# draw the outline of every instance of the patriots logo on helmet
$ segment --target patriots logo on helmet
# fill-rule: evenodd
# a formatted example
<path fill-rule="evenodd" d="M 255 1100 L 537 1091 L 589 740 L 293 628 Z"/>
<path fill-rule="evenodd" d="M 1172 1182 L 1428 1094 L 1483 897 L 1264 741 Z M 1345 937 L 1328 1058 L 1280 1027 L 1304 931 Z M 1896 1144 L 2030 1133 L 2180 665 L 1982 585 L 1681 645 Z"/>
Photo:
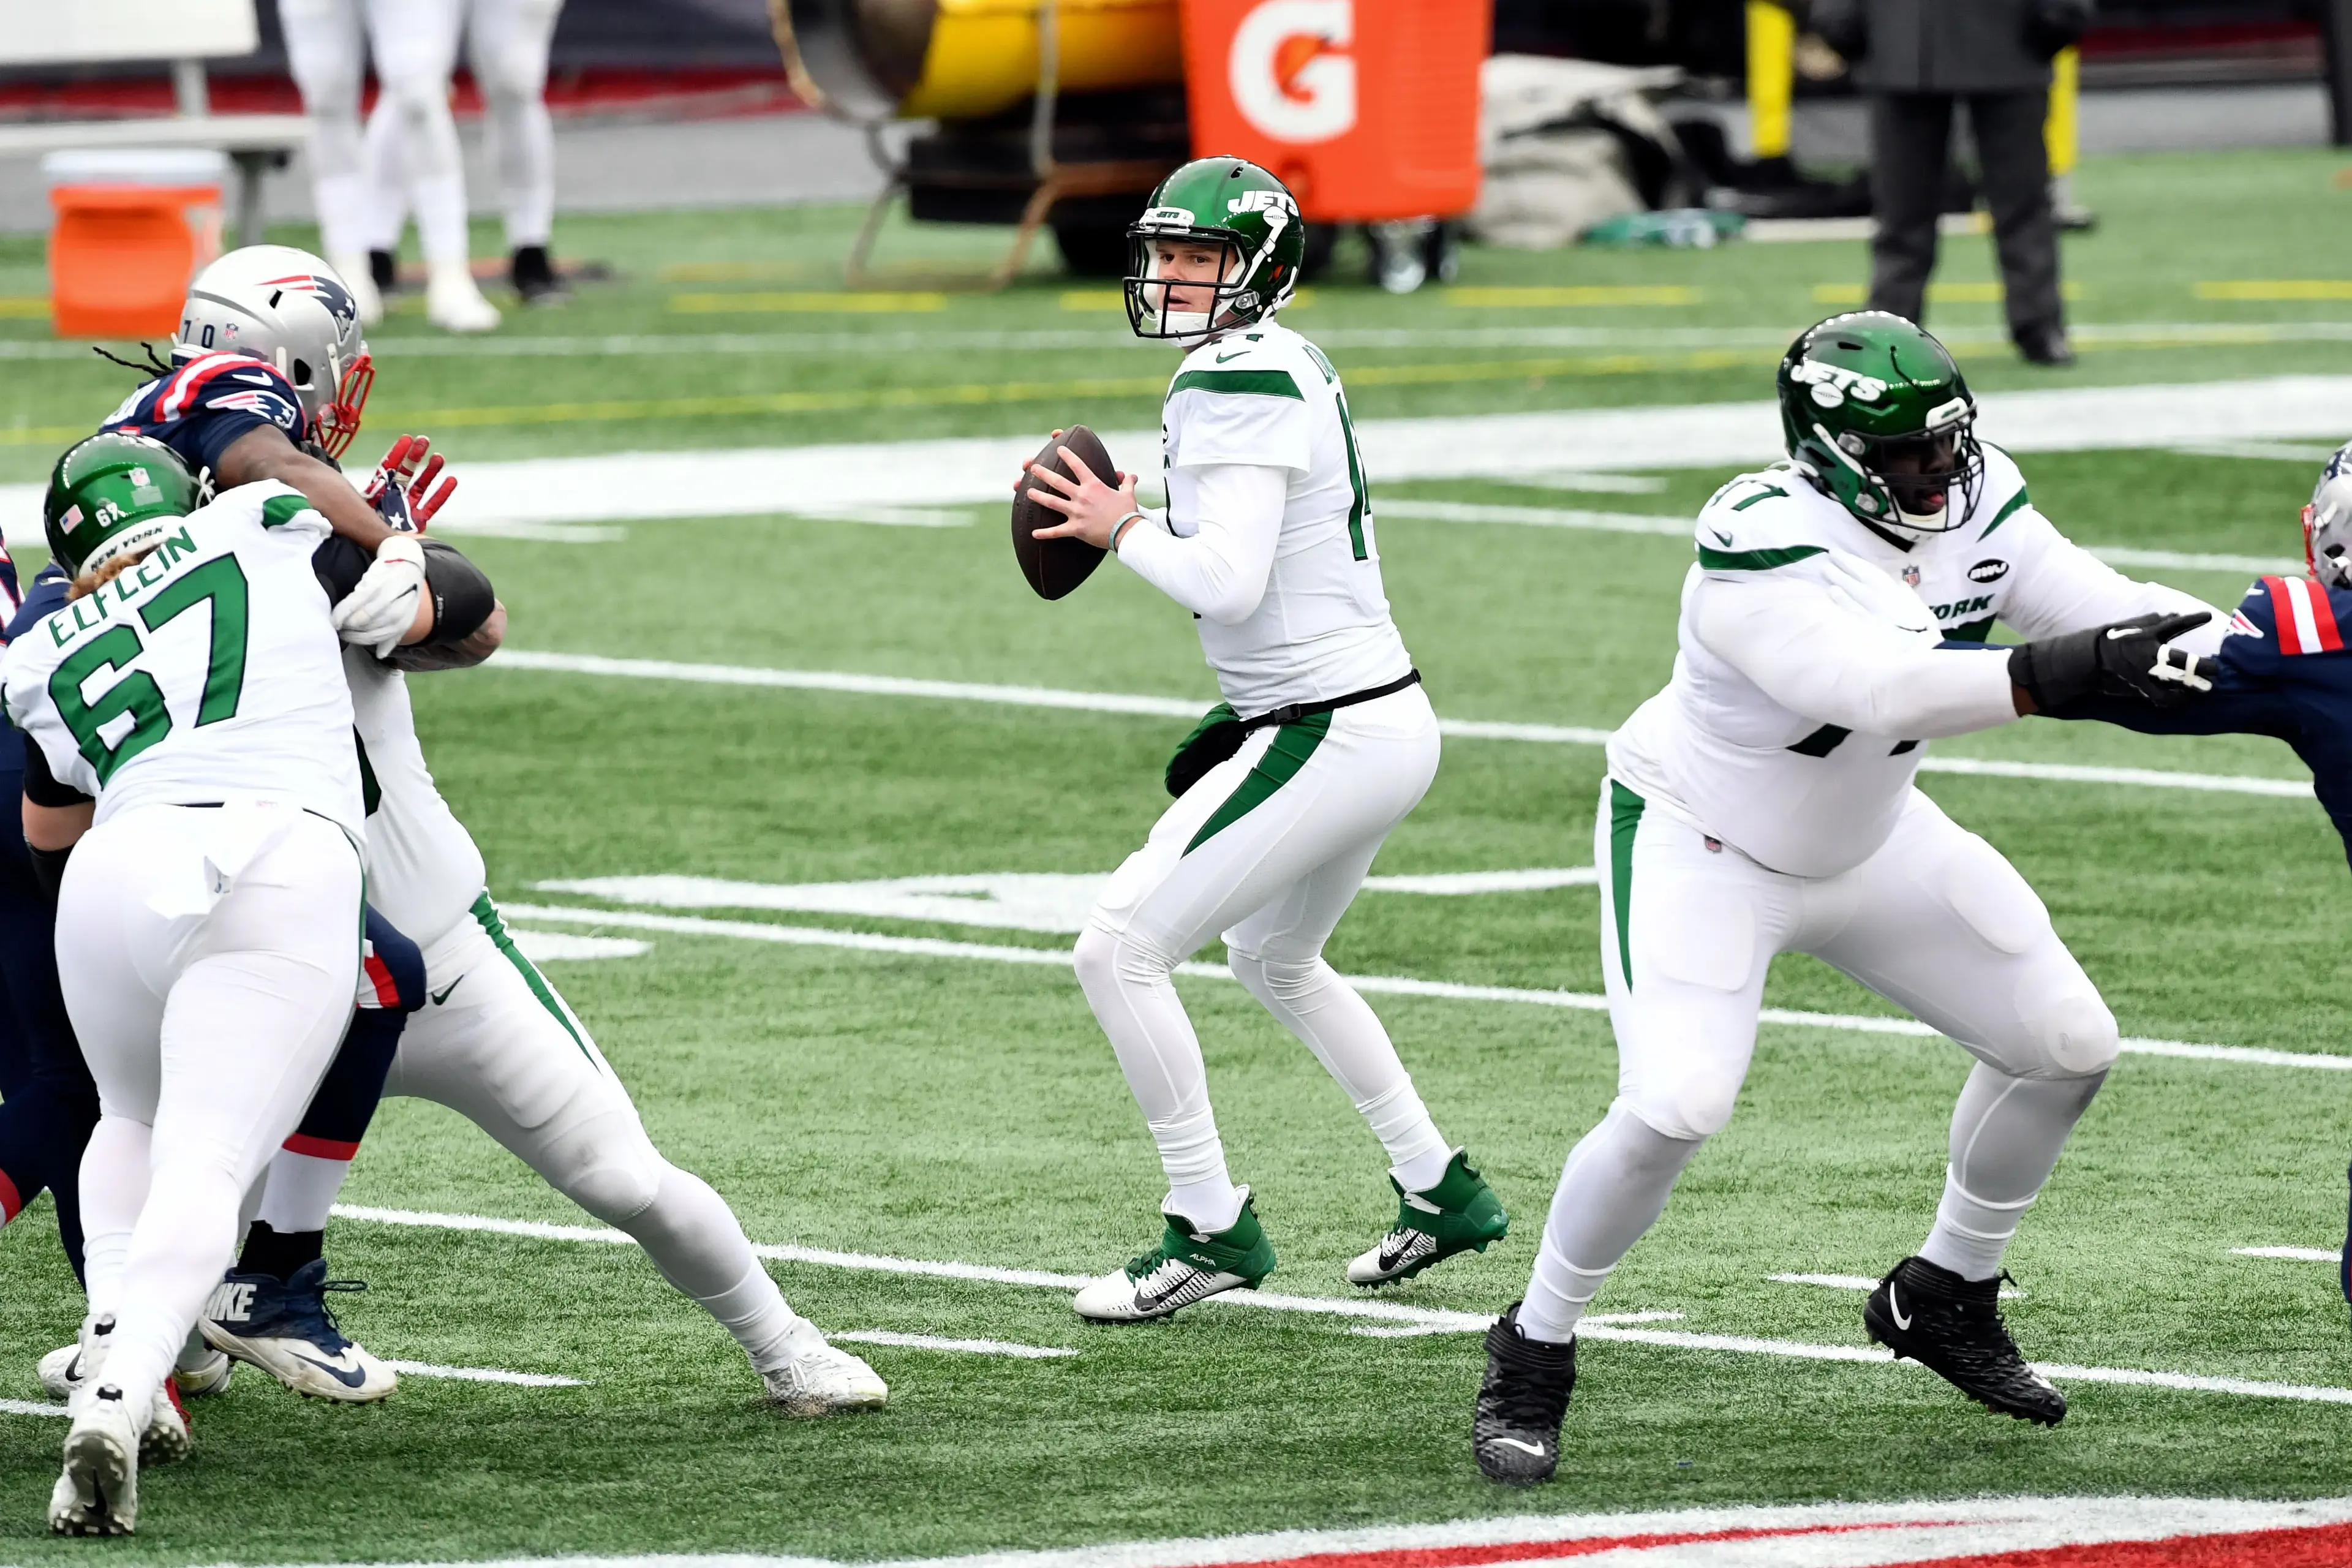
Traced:
<path fill-rule="evenodd" d="M 341 321 L 355 324 L 359 316 L 356 300 L 341 283 L 335 279 L 310 274 L 304 274 L 267 280 L 265 286 L 290 292 L 308 292 L 315 295 L 325 309 Z"/>

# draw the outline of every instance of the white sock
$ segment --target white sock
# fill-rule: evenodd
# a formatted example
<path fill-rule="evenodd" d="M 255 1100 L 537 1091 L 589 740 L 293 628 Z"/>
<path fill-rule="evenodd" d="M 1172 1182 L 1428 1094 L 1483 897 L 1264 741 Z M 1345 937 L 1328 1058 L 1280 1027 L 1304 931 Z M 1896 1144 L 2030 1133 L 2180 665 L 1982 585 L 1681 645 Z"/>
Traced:
<path fill-rule="evenodd" d="M 1391 1173 L 1406 1193 L 1424 1193 L 1436 1186 L 1444 1177 L 1453 1159 L 1454 1151 L 1446 1146 L 1441 1138 L 1434 1145 L 1426 1148 L 1408 1160 L 1391 1166 Z"/>
<path fill-rule="evenodd" d="M 1622 1107 L 1612 1106 L 1609 1114 L 1570 1152 L 1549 1215 L 1536 1265 L 1517 1321 L 1527 1338 L 1555 1342 L 1567 1342 L 1603 1280 L 1659 1216 L 1677 1178 L 1704 1141 L 1666 1138 Z"/>
<path fill-rule="evenodd" d="M 1163 1212 L 1187 1219 L 1203 1234 L 1213 1234 L 1231 1228 L 1239 1219 L 1244 1201 L 1243 1193 L 1222 1173 L 1211 1179 L 1171 1187 L 1163 1204 Z"/>
<path fill-rule="evenodd" d="M 280 1234 L 299 1234 L 323 1231 L 331 1208 L 351 1169 L 352 1162 L 280 1149 L 272 1156 L 261 1205 L 256 1217 Z"/>
<path fill-rule="evenodd" d="M 2015 1079 L 1980 1062 L 1972 1070 L 1953 1113 L 1946 1187 L 1934 1226 L 1917 1255 L 1971 1281 L 1994 1278 L 2025 1210 L 2037 1199 L 2074 1126 L 2103 1082 L 2104 1077 L 2050 1080 Z"/>
<path fill-rule="evenodd" d="M 739 1221 L 715 1190 L 695 1174 L 665 1163 L 651 1203 L 639 1212 L 614 1221 L 637 1242 L 667 1280 L 710 1313 L 736 1339 L 762 1374 L 781 1367 L 823 1339 L 814 1326 L 793 1314 L 775 1284 L 753 1256 Z"/>
<path fill-rule="evenodd" d="M 761 1375 L 775 1372 L 824 1342 L 815 1326 L 792 1310 L 775 1282 L 755 1259 L 740 1280 L 730 1289 L 694 1300 L 736 1339 Z"/>

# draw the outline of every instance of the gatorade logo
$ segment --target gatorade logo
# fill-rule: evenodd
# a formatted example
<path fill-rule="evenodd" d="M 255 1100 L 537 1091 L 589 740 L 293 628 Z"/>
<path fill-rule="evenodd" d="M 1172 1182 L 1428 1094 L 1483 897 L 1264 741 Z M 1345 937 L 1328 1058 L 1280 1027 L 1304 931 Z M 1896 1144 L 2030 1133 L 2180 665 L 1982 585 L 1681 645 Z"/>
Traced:
<path fill-rule="evenodd" d="M 1356 61 L 1347 52 L 1353 35 L 1353 0 L 1264 0 L 1244 19 L 1234 36 L 1229 58 L 1230 86 L 1236 107 L 1255 131 L 1280 141 L 1303 145 L 1328 141 L 1354 129 L 1358 117 Z"/>

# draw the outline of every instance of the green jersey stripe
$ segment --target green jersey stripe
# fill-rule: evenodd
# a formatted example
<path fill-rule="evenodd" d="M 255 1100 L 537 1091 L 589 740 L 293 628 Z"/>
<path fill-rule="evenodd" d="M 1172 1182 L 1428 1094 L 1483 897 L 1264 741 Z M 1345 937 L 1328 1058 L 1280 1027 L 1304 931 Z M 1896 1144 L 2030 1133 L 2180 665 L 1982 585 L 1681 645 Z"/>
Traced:
<path fill-rule="evenodd" d="M 1999 511 L 1979 535 L 1979 539 L 1987 537 L 2017 511 L 2030 503 L 2028 490 L 2021 485 L 2018 491 Z"/>
<path fill-rule="evenodd" d="M 1822 547 L 1810 546 L 1733 552 L 1718 551 L 1700 542 L 1697 547 L 1698 563 L 1708 570 L 1760 571 L 1772 569 L 1827 552 Z"/>
<path fill-rule="evenodd" d="M 299 494 L 273 496 L 263 503 L 260 521 L 265 528 L 275 528 L 284 525 L 312 505 L 308 499 Z"/>
<path fill-rule="evenodd" d="M 1327 711 L 1279 728 L 1258 762 L 1229 797 L 1220 805 L 1186 847 L 1187 855 L 1269 798 L 1301 770 L 1328 732 L 1332 716 Z"/>
<path fill-rule="evenodd" d="M 470 912 L 497 948 L 517 970 L 540 1003 L 555 1018 L 592 1063 L 595 1058 L 565 1005 L 526 955 L 520 952 L 504 926 L 502 918 L 487 891 L 478 898 Z"/>
<path fill-rule="evenodd" d="M 1303 394 L 1287 370 L 1191 370 L 1181 373 L 1171 385 L 1169 396 L 1192 389 L 1213 393 L 1281 396 L 1304 401 Z"/>

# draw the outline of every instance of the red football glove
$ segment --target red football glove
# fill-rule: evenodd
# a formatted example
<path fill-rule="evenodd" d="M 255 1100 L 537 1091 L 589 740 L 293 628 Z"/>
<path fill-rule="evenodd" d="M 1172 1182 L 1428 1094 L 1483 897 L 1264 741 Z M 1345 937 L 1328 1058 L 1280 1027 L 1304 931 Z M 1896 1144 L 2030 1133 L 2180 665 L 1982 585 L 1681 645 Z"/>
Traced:
<path fill-rule="evenodd" d="M 403 514 L 421 532 L 454 494 L 458 480 L 444 472 L 446 461 L 439 454 L 430 454 L 430 437 L 402 435 L 393 445 L 362 492 L 364 499 L 389 516 Z M 385 504 L 386 492 L 398 491 L 398 498 L 388 510 Z"/>

